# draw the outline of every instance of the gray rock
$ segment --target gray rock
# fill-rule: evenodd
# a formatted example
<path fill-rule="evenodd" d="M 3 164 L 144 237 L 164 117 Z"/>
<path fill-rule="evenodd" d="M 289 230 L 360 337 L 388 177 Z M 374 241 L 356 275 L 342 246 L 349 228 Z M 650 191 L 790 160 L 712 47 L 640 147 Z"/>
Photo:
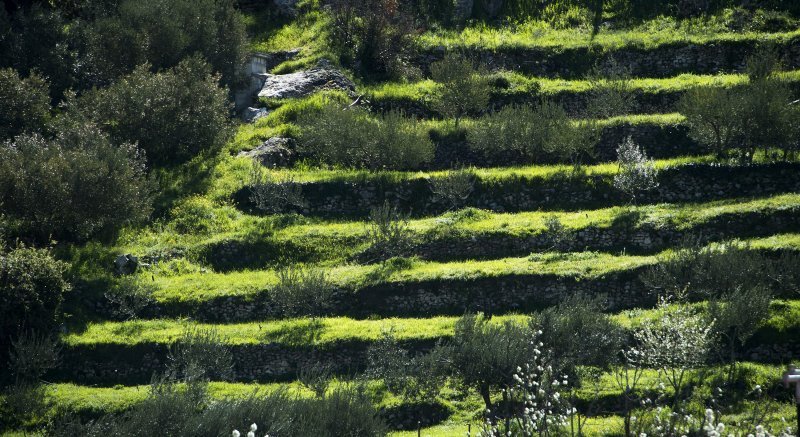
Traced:
<path fill-rule="evenodd" d="M 294 150 L 294 140 L 290 138 L 274 137 L 267 140 L 256 148 L 252 150 L 239 153 L 239 157 L 249 157 L 254 159 L 263 165 L 271 168 L 292 166 L 296 158 L 296 154 Z"/>
<path fill-rule="evenodd" d="M 130 254 L 118 255 L 114 261 L 114 265 L 116 273 L 120 275 L 125 275 L 135 273 L 139 266 L 139 262 L 137 257 Z"/>
<path fill-rule="evenodd" d="M 326 64 L 321 64 L 313 69 L 280 75 L 263 74 L 264 84 L 257 97 L 276 98 L 292 98 L 303 97 L 324 89 L 335 89 L 354 92 L 355 86 L 352 81 L 339 71 L 331 68 Z"/>
<path fill-rule="evenodd" d="M 271 112 L 266 108 L 259 108 L 247 107 L 242 113 L 242 118 L 245 123 L 252 123 L 261 118 L 266 116 Z"/>

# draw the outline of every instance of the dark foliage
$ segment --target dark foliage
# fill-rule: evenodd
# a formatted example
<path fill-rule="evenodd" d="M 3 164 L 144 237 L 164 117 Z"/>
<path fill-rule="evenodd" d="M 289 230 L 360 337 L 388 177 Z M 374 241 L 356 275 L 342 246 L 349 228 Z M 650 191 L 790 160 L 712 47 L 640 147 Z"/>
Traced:
<path fill-rule="evenodd" d="M 51 238 L 73 241 L 84 241 L 90 237 L 109 235 L 124 225 L 137 222 L 149 216 L 151 185 L 146 177 L 143 157 L 137 148 L 129 144 L 113 145 L 106 134 L 90 124 L 81 124 L 73 126 L 63 125 L 59 134 L 52 140 L 38 135 L 23 135 L 0 145 L 0 200 L 9 219 L 20 235 L 39 243 L 47 243 Z"/>

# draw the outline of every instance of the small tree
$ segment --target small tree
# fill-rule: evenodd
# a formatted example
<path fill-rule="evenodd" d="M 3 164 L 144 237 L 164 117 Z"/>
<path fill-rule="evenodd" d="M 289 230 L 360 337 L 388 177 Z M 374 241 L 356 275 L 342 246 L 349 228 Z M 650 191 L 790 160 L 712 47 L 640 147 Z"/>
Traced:
<path fill-rule="evenodd" d="M 474 127 L 467 132 L 467 140 L 471 148 L 481 151 L 495 153 L 501 152 L 510 153 L 524 157 L 533 162 L 540 159 L 550 145 L 558 141 L 558 135 L 564 131 L 563 126 L 569 125 L 569 120 L 565 110 L 560 106 L 544 99 L 541 103 L 530 106 L 507 105 L 498 111 L 489 114 L 477 122 Z"/>
<path fill-rule="evenodd" d="M 93 20 L 82 26 L 80 35 L 84 56 L 91 60 L 86 67 L 93 85 L 108 85 L 143 64 L 151 65 L 154 72 L 175 67 L 185 58 L 198 54 L 208 61 L 213 71 L 220 75 L 221 82 L 227 87 L 234 88 L 242 82 L 242 69 L 247 59 L 247 38 L 244 20 L 234 0 L 178 0 L 141 2 L 136 0 L 121 0 L 101 13 Z"/>
<path fill-rule="evenodd" d="M 302 192 L 302 186 L 289 177 L 281 180 L 276 180 L 270 173 L 265 173 L 265 169 L 255 160 L 252 164 L 251 178 L 249 187 L 250 191 L 250 201 L 254 204 L 257 209 L 270 213 L 277 213 L 286 212 L 287 208 L 302 208 L 306 206 L 306 202 Z"/>
<path fill-rule="evenodd" d="M 473 169 L 458 169 L 460 170 L 449 171 L 445 176 L 429 179 L 429 186 L 437 202 L 443 203 L 448 207 L 448 211 L 461 207 L 474 190 L 476 177 Z"/>
<path fill-rule="evenodd" d="M 298 123 L 302 128 L 298 150 L 326 164 L 367 168 L 371 170 L 390 169 L 415 169 L 433 160 L 434 146 L 426 132 L 398 111 L 391 111 L 374 117 L 359 107 L 343 108 L 337 104 L 330 102 L 322 107 L 321 112 L 308 112 L 299 118 Z"/>
<path fill-rule="evenodd" d="M 581 120 L 574 123 L 566 117 L 560 118 L 556 121 L 551 123 L 551 132 L 549 135 L 550 140 L 545 145 L 545 151 L 555 156 L 562 162 L 568 162 L 572 164 L 574 172 L 578 172 L 582 167 L 584 158 L 591 157 L 594 153 L 594 149 L 600 137 L 601 130 L 595 120 Z"/>
<path fill-rule="evenodd" d="M 332 23 L 331 41 L 333 47 L 337 48 L 344 62 L 353 64 L 367 73 L 384 77 L 401 75 L 407 69 L 406 64 L 415 28 L 414 16 L 411 4 L 392 0 L 333 0 L 327 3 L 331 11 Z"/>
<path fill-rule="evenodd" d="M 657 177 L 657 171 L 652 160 L 648 160 L 647 157 L 638 145 L 634 143 L 630 136 L 623 141 L 617 149 L 619 170 L 614 179 L 614 187 L 630 196 L 632 204 L 636 202 L 637 193 L 653 189 L 658 186 Z"/>
<path fill-rule="evenodd" d="M 115 316 L 124 320 L 130 320 L 139 317 L 146 307 L 155 303 L 154 294 L 156 290 L 156 286 L 137 276 L 125 276 L 118 279 L 117 283 L 113 286 L 105 293 L 105 297 L 113 306 L 112 311 Z"/>
<path fill-rule="evenodd" d="M 374 252 L 382 259 L 386 259 L 397 256 L 401 256 L 410 250 L 412 243 L 412 235 L 408 225 L 408 221 L 400 214 L 396 207 L 392 206 L 386 201 L 383 205 L 372 209 L 370 213 L 370 219 L 368 237 L 371 243 L 370 250 Z"/>
<path fill-rule="evenodd" d="M 209 329 L 189 326 L 184 331 L 183 335 L 170 346 L 168 355 L 169 367 L 169 379 L 199 385 L 200 387 L 210 380 L 221 378 L 227 379 L 231 376 L 233 367 L 233 359 L 230 351 L 217 330 L 213 328 Z"/>
<path fill-rule="evenodd" d="M 18 339 L 24 337 L 36 344 L 38 338 L 54 334 L 62 316 L 60 309 L 64 295 L 70 287 L 64 276 L 68 265 L 52 258 L 47 250 L 19 248 L 6 253 L 0 252 L 0 362 L 5 363 L 14 342 L 18 351 L 29 350 L 30 341 Z M 1 376 L 0 383 L 4 382 Z"/>
<path fill-rule="evenodd" d="M 446 384 L 446 372 L 445 367 L 446 359 L 445 348 L 438 348 L 429 353 L 413 356 L 399 345 L 392 331 L 383 332 L 377 342 L 371 345 L 367 352 L 368 366 L 367 375 L 372 378 L 381 379 L 389 391 L 402 396 L 407 400 L 432 402 Z"/>
<path fill-rule="evenodd" d="M 619 350 L 622 343 L 622 333 L 617 325 L 603 312 L 604 304 L 603 299 L 576 294 L 569 297 L 558 304 L 531 317 L 532 330 L 543 332 L 537 338 L 550 353 L 545 362 L 552 367 L 557 374 L 569 374 L 575 379 L 577 366 L 586 365 L 606 367 L 613 363 L 615 357 L 607 351 Z"/>
<path fill-rule="evenodd" d="M 692 88 L 684 94 L 678 105 L 679 112 L 685 116 L 690 130 L 690 136 L 701 144 L 705 144 L 716 157 L 721 159 L 734 144 L 740 133 L 741 126 L 738 114 L 741 110 L 740 96 L 731 89 L 719 86 L 712 87 L 700 87 Z"/>
<path fill-rule="evenodd" d="M 590 118 L 608 118 L 627 114 L 633 107 L 635 103 L 632 87 L 630 70 L 618 62 L 612 57 L 605 68 L 596 65 L 588 77 L 591 91 L 586 110 L 586 116 Z"/>
<path fill-rule="evenodd" d="M 434 106 L 439 113 L 455 120 L 455 127 L 458 128 L 460 119 L 466 115 L 484 110 L 489 103 L 490 87 L 486 74 L 480 69 L 476 68 L 472 62 L 461 55 L 453 53 L 447 53 L 443 59 L 431 64 L 431 78 L 440 85 L 434 104 Z"/>
<path fill-rule="evenodd" d="M 536 345 L 531 331 L 527 326 L 509 321 L 502 323 L 492 323 L 482 315 L 468 314 L 461 317 L 456 323 L 454 336 L 451 342 L 445 346 L 450 349 L 442 355 L 447 357 L 449 367 L 454 376 L 465 386 L 477 389 L 483 400 L 487 410 L 495 412 L 491 398 L 492 391 L 497 388 L 504 389 L 503 394 L 507 402 L 508 391 L 504 391 L 514 385 L 518 367 L 531 363 Z"/>
<path fill-rule="evenodd" d="M 670 415 L 668 421 L 664 424 L 666 435 L 674 435 L 679 432 L 686 410 L 684 391 L 684 386 L 687 381 L 688 373 L 706 363 L 714 341 L 714 333 L 711 322 L 700 312 L 681 302 L 678 296 L 679 303 L 672 307 L 668 298 L 664 297 L 660 300 L 658 308 L 659 318 L 635 329 L 633 335 L 636 345 L 637 352 L 630 356 L 636 360 L 635 365 L 659 369 L 659 375 L 664 378 L 672 389 L 674 394 L 670 408 L 676 414 Z"/>
<path fill-rule="evenodd" d="M 271 300 L 280 308 L 283 315 L 293 317 L 307 316 L 318 317 L 331 307 L 336 288 L 330 281 L 323 270 L 298 267 L 288 267 L 278 270 L 278 284 L 270 290 Z"/>
<path fill-rule="evenodd" d="M 721 298 L 710 300 L 708 310 L 709 316 L 714 322 L 714 330 L 719 336 L 727 340 L 729 365 L 728 382 L 732 382 L 735 375 L 736 363 L 736 345 L 743 345 L 755 332 L 770 315 L 770 305 L 772 297 L 772 293 L 767 287 L 761 286 L 747 288 L 737 287 L 734 291 L 724 294 Z"/>

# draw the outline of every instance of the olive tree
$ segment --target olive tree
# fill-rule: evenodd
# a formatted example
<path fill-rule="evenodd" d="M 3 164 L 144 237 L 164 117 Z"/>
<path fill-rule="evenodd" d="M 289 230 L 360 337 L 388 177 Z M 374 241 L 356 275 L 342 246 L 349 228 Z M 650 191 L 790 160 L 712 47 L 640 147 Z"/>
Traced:
<path fill-rule="evenodd" d="M 494 389 L 506 389 L 514 385 L 514 377 L 519 366 L 525 366 L 534 355 L 533 350 L 536 346 L 532 331 L 524 324 L 508 321 L 501 323 L 492 322 L 481 314 L 466 314 L 456 322 L 454 337 L 446 346 L 447 352 L 443 354 L 454 377 L 464 386 L 476 389 L 483 399 L 487 410 L 494 411 L 491 396 Z"/>
<path fill-rule="evenodd" d="M 125 225 L 138 222 L 148 217 L 151 210 L 152 182 L 146 175 L 143 154 L 132 144 L 113 145 L 106 134 L 90 123 L 74 126 L 62 126 L 56 138 L 48 139 L 38 135 L 23 135 L 0 145 L 0 199 L 7 215 L 21 234 L 39 242 L 47 242 L 51 238 L 80 241 L 96 236 L 108 236 Z"/>
<path fill-rule="evenodd" d="M 221 150 L 233 133 L 232 125 L 229 119 L 230 108 L 226 90 L 219 85 L 219 76 L 212 73 L 209 65 L 200 57 L 192 57 L 181 61 L 175 68 L 151 74 L 147 65 L 138 66 L 133 73 L 122 78 L 109 87 L 91 92 L 79 99 L 75 109 L 82 116 L 98 122 L 116 143 L 135 143 L 146 153 L 147 161 L 155 166 L 170 166 L 188 161 L 200 154 L 214 156 Z"/>
<path fill-rule="evenodd" d="M 490 87 L 487 76 L 480 68 L 476 68 L 473 62 L 458 54 L 452 53 L 447 53 L 444 58 L 431 64 L 431 77 L 439 86 L 434 102 L 435 109 L 444 116 L 454 119 L 456 128 L 458 128 L 460 119 L 466 115 L 484 110 L 489 103 Z"/>

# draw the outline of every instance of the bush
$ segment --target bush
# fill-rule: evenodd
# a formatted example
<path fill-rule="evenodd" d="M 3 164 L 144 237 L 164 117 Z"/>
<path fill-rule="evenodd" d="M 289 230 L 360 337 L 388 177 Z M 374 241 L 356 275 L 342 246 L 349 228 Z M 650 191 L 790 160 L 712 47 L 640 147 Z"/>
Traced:
<path fill-rule="evenodd" d="M 440 85 L 433 105 L 438 112 L 444 116 L 455 120 L 455 127 L 458 128 L 459 122 L 463 116 L 477 113 L 487 108 L 491 90 L 486 72 L 480 68 L 476 68 L 473 62 L 456 53 L 447 53 L 443 59 L 431 64 L 431 78 Z"/>
<path fill-rule="evenodd" d="M 329 3 L 332 19 L 333 31 L 331 35 L 332 46 L 338 48 L 344 63 L 352 64 L 366 73 L 381 77 L 400 76 L 407 70 L 406 59 L 411 48 L 411 37 L 414 32 L 414 19 L 407 3 L 390 0 L 334 0 Z"/>
<path fill-rule="evenodd" d="M 709 317 L 713 322 L 713 327 L 717 335 L 727 340 L 729 362 L 730 366 L 729 375 L 729 381 L 733 380 L 737 354 L 737 345 L 743 345 L 769 317 L 772 292 L 766 287 L 758 285 L 758 286 L 748 288 L 740 287 L 716 299 L 711 300 L 708 307 Z"/>
<path fill-rule="evenodd" d="M 269 291 L 270 297 L 280 310 L 283 315 L 288 317 L 317 316 L 323 315 L 331 305 L 336 289 L 323 270 L 298 267 L 288 267 L 278 270 L 278 284 Z"/>
<path fill-rule="evenodd" d="M 147 306 L 151 305 L 156 302 L 153 296 L 156 290 L 156 286 L 137 276 L 127 276 L 119 279 L 105 294 L 106 299 L 111 303 L 114 316 L 124 320 L 129 320 L 137 318 Z"/>
<path fill-rule="evenodd" d="M 0 142 L 24 133 L 44 132 L 49 118 L 50 104 L 49 91 L 47 82 L 36 74 L 31 74 L 28 78 L 22 79 L 14 69 L 0 69 Z"/>
<path fill-rule="evenodd" d="M 70 288 L 64 277 L 67 265 L 52 258 L 47 250 L 19 248 L 6 253 L 0 253 L 0 362 L 5 363 L 12 343 L 24 334 L 33 333 L 40 335 L 47 335 L 56 331 L 61 315 L 60 310 L 64 295 Z"/>
<path fill-rule="evenodd" d="M 151 185 L 145 174 L 144 160 L 137 148 L 126 143 L 118 147 L 110 143 L 108 136 L 93 126 L 88 125 L 64 126 L 55 139 L 49 140 L 37 135 L 24 135 L 0 145 L 0 199 L 8 215 L 22 233 L 39 242 L 48 242 L 50 238 L 81 241 L 97 235 L 107 235 L 128 224 L 135 223 L 148 217 L 151 209 Z"/>
<path fill-rule="evenodd" d="M 213 71 L 221 75 L 221 82 L 228 87 L 233 87 L 242 81 L 241 72 L 247 56 L 247 45 L 245 28 L 241 14 L 237 10 L 235 0 L 160 0 L 152 1 L 122 0 L 113 12 L 99 17 L 85 28 L 82 37 L 85 55 L 88 59 L 92 84 L 108 84 L 129 73 L 142 64 L 149 64 L 154 72 L 174 67 L 187 57 L 198 54 L 208 61 Z"/>
<path fill-rule="evenodd" d="M 184 332 L 182 336 L 170 346 L 168 355 L 169 365 L 169 378 L 174 380 L 192 384 L 205 382 L 212 379 L 227 379 L 232 375 L 233 361 L 232 354 L 215 328 L 206 328 L 189 327 Z"/>
<path fill-rule="evenodd" d="M 407 351 L 400 347 L 392 332 L 383 332 L 381 337 L 369 347 L 367 354 L 368 368 L 367 373 L 368 377 L 382 380 L 390 392 L 403 396 L 405 400 L 420 402 L 430 402 L 434 401 L 446 383 L 446 370 L 443 364 L 447 357 L 442 355 L 447 349 L 439 348 L 430 353 L 412 356 Z"/>
<path fill-rule="evenodd" d="M 397 208 L 390 205 L 387 200 L 382 206 L 371 209 L 368 236 L 370 243 L 370 247 L 369 252 L 376 255 L 379 259 L 384 260 L 394 257 L 406 255 L 410 251 L 412 244 L 412 234 L 407 219 L 398 212 Z"/>
<path fill-rule="evenodd" d="M 371 170 L 386 169 L 417 169 L 433 159 L 434 146 L 426 132 L 412 121 L 405 118 L 402 112 L 393 111 L 371 118 L 367 112 L 359 108 L 351 108 L 343 109 L 335 104 L 329 103 L 323 107 L 321 113 L 309 113 L 302 116 L 298 122 L 302 127 L 300 151 L 327 164 L 367 168 Z"/>
<path fill-rule="evenodd" d="M 447 206 L 449 210 L 455 209 L 463 205 L 474 189 L 476 177 L 473 169 L 458 169 L 460 170 L 449 171 L 444 177 L 431 178 L 429 181 L 429 186 L 434 196 L 435 201 L 443 203 Z"/>
<path fill-rule="evenodd" d="M 630 69 L 623 66 L 612 57 L 607 68 L 595 67 L 588 78 L 591 91 L 590 98 L 586 110 L 586 117 L 591 118 L 606 118 L 628 114 L 633 107 L 635 102 L 632 90 Z"/>
<path fill-rule="evenodd" d="M 50 83 L 51 98 L 59 99 L 67 89 L 76 87 L 86 65 L 78 60 L 79 55 L 75 47 L 79 39 L 70 31 L 76 27 L 71 25 L 60 12 L 40 3 L 18 11 L 4 24 L 4 14 L 0 14 L 0 68 L 10 67 L 14 69 L 23 77 L 30 77 L 35 73 L 44 78 Z"/>
<path fill-rule="evenodd" d="M 219 76 L 212 75 L 209 65 L 197 56 L 182 61 L 173 69 L 154 74 L 149 72 L 149 67 L 145 65 L 137 67 L 134 72 L 105 89 L 93 91 L 79 100 L 77 109 L 80 113 L 97 122 L 107 130 L 116 143 L 135 143 L 146 152 L 148 162 L 156 166 L 165 166 L 179 164 L 190 160 L 198 155 L 214 156 L 221 150 L 233 133 L 229 118 L 229 105 L 226 91 L 218 86 Z"/>
<path fill-rule="evenodd" d="M 467 140 L 471 148 L 488 153 L 504 152 L 524 157 L 533 162 L 541 162 L 553 159 L 563 162 L 569 162 L 579 169 L 584 156 L 591 155 L 596 144 L 599 140 L 600 130 L 594 121 L 572 122 L 563 107 L 545 100 L 535 106 L 508 106 L 481 119 L 474 128 L 467 132 Z"/>
<path fill-rule="evenodd" d="M 617 148 L 619 171 L 614 177 L 613 186 L 631 197 L 631 202 L 635 203 L 637 193 L 653 189 L 658 186 L 657 177 L 657 171 L 653 161 L 648 159 L 647 157 L 638 145 L 634 143 L 631 137 L 627 137 Z"/>
<path fill-rule="evenodd" d="M 230 214 L 222 208 L 216 207 L 212 201 L 205 197 L 199 196 L 193 196 L 179 202 L 170 212 L 171 220 L 170 222 L 177 233 L 184 234 L 209 234 L 217 232 L 223 232 L 229 227 L 232 222 L 232 218 Z"/>
<path fill-rule="evenodd" d="M 607 367 L 614 363 L 617 357 L 609 351 L 618 351 L 622 343 L 622 333 L 618 325 L 607 315 L 603 313 L 604 303 L 602 299 L 577 294 L 569 297 L 555 306 L 547 309 L 533 316 L 531 320 L 532 329 L 543 333 L 537 338 L 550 353 L 547 363 L 553 367 L 553 372 L 559 375 L 564 374 L 577 375 L 577 365 Z"/>
<path fill-rule="evenodd" d="M 800 106 L 791 104 L 791 87 L 773 74 L 780 64 L 774 51 L 764 47 L 748 59 L 748 74 L 751 82 L 746 86 L 732 89 L 718 87 L 693 89 L 686 93 L 679 103 L 679 111 L 686 116 L 691 136 L 699 142 L 706 144 L 719 159 L 732 156 L 742 162 L 751 163 L 757 151 L 761 147 L 767 152 L 771 149 L 781 149 L 786 159 L 798 149 L 797 135 L 800 130 Z"/>

